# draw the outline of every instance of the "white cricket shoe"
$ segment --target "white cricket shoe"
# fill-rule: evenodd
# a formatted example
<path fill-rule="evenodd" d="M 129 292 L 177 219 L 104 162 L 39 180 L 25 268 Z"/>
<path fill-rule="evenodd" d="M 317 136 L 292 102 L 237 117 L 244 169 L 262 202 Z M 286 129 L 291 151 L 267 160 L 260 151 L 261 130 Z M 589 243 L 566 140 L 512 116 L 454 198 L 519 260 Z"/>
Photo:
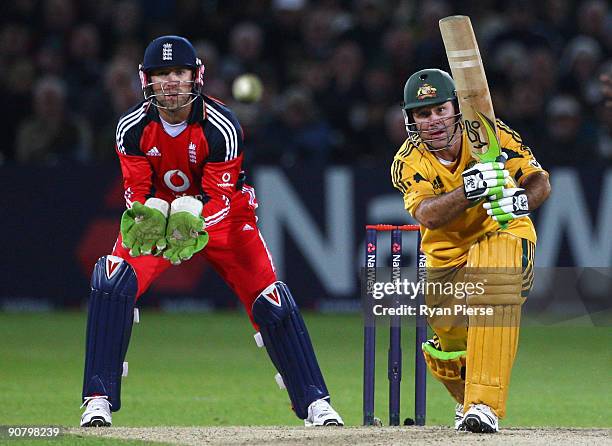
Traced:
<path fill-rule="evenodd" d="M 464 418 L 463 409 L 464 408 L 463 404 L 458 403 L 455 407 L 455 413 L 454 424 L 455 430 L 461 430 L 461 426 Z"/>
<path fill-rule="evenodd" d="M 87 397 L 81 407 L 86 406 L 85 410 L 81 418 L 80 425 L 82 427 L 97 427 L 112 426 L 112 420 L 111 411 L 110 409 L 111 405 L 106 396 L 96 396 L 94 397 Z"/>
<path fill-rule="evenodd" d="M 466 430 L 475 433 L 494 433 L 499 431 L 498 418 L 488 405 L 481 404 L 477 404 L 475 405 L 471 405 L 468 411 L 466 412 L 461 425 L 461 430 Z"/>
<path fill-rule="evenodd" d="M 308 410 L 308 416 L 304 421 L 306 427 L 317 426 L 343 426 L 344 424 L 342 418 L 331 406 L 326 399 L 319 399 L 310 404 Z"/>

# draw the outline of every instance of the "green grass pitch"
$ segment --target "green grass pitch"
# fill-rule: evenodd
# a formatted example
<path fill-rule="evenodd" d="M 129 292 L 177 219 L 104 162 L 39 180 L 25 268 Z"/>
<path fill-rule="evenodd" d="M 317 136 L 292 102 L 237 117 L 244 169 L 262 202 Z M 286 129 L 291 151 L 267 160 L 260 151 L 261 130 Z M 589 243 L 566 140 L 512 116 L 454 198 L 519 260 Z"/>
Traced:
<path fill-rule="evenodd" d="M 141 323 L 134 327 L 128 356 L 129 376 L 123 380 L 122 410 L 114 414 L 115 426 L 155 426 L 302 425 L 290 410 L 286 392 L 279 390 L 273 379 L 275 372 L 264 349 L 257 349 L 252 337 L 253 331 L 245 314 L 235 313 L 188 314 L 165 314 L 141 310 Z M 612 384 L 610 377 L 612 334 L 609 327 L 531 327 L 522 329 L 518 356 L 513 372 L 507 416 L 501 426 L 549 426 L 612 427 L 609 406 Z M 0 425 L 43 425 L 78 426 L 86 316 L 84 312 L 61 313 L 14 314 L 0 313 Z M 348 425 L 360 425 L 362 418 L 362 323 L 359 315 L 325 315 L 306 313 L 305 318 L 336 409 Z M 413 417 L 414 330 L 405 325 L 403 335 L 402 418 Z M 428 375 L 427 425 L 451 425 L 454 404 L 441 385 Z M 386 368 L 388 330 L 383 322 L 378 332 L 376 414 L 387 424 L 388 386 Z"/>

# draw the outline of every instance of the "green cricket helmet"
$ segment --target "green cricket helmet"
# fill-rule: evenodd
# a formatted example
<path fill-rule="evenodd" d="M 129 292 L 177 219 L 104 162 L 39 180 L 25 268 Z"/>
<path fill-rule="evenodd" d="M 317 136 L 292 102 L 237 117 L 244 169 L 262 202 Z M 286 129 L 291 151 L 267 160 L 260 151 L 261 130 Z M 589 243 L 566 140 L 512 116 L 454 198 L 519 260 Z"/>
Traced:
<path fill-rule="evenodd" d="M 407 81 L 404 88 L 404 101 L 401 107 L 405 110 L 409 110 L 420 107 L 430 105 L 434 105 L 457 99 L 455 85 L 453 80 L 447 72 L 437 69 L 426 69 L 414 73 Z"/>
<path fill-rule="evenodd" d="M 455 83 L 451 77 L 447 72 L 437 69 L 425 69 L 417 72 L 410 76 L 405 85 L 404 90 L 404 100 L 402 106 L 406 128 L 409 136 L 419 135 L 423 141 L 431 151 L 443 150 L 449 146 L 458 128 L 460 121 Z M 455 114 L 451 117 L 445 119 L 449 119 L 448 125 L 444 125 L 446 130 L 445 135 L 437 138 L 424 138 L 420 128 L 414 121 L 411 111 L 417 108 L 445 103 L 448 101 L 453 101 Z M 447 139 L 447 145 L 443 148 L 434 149 L 428 144 L 434 141 L 444 140 Z"/>

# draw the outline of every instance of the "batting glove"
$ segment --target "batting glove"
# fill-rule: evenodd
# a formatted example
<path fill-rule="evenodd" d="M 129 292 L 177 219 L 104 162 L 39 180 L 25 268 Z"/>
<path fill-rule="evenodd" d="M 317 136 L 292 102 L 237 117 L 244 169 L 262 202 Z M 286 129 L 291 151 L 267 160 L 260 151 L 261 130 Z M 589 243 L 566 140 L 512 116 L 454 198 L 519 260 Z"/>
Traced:
<path fill-rule="evenodd" d="M 476 201 L 484 197 L 500 193 L 509 180 L 509 172 L 505 168 L 505 162 L 508 156 L 503 152 L 494 162 L 479 163 L 462 173 L 464 188 L 464 192 L 467 199 L 471 201 Z"/>
<path fill-rule="evenodd" d="M 503 190 L 500 194 L 502 198 L 497 199 L 493 199 L 483 204 L 484 209 L 487 210 L 487 214 L 500 223 L 505 223 L 515 219 L 528 216 L 530 213 L 528 199 L 524 189 L 520 188 L 509 188 Z"/>
<path fill-rule="evenodd" d="M 126 210 L 122 216 L 120 226 L 123 247 L 130 249 L 130 255 L 134 257 L 138 256 L 151 254 L 154 247 L 160 252 L 166 245 L 165 237 L 166 231 L 166 218 L 168 213 L 169 205 L 165 200 L 154 198 L 148 198 L 144 205 L 139 202 L 134 202 L 131 208 Z"/>
<path fill-rule="evenodd" d="M 166 230 L 166 236 L 167 248 L 163 254 L 164 258 L 170 261 L 173 265 L 177 265 L 184 261 L 188 260 L 196 253 L 202 250 L 208 242 L 209 238 L 208 234 L 205 230 L 205 222 L 201 214 L 203 207 L 203 203 L 190 196 L 186 196 L 177 198 L 172 202 Z"/>

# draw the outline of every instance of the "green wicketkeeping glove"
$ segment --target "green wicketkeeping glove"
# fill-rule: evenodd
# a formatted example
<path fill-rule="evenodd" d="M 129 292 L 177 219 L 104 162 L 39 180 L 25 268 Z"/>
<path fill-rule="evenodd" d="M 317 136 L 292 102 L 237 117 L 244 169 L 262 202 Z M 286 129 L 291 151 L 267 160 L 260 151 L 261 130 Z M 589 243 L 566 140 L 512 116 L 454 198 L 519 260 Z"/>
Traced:
<path fill-rule="evenodd" d="M 147 255 L 152 253 L 154 246 L 159 252 L 166 247 L 165 234 L 166 236 L 166 217 L 168 213 L 169 205 L 165 200 L 154 198 L 148 198 L 144 205 L 139 202 L 134 202 L 132 207 L 124 212 L 121 219 L 120 229 L 122 238 L 122 246 L 130 249 L 130 255 L 134 257 L 141 255 Z"/>
<path fill-rule="evenodd" d="M 188 260 L 195 254 L 203 249 L 208 242 L 209 236 L 205 230 L 205 221 L 201 215 L 203 204 L 195 198 L 188 196 L 175 199 L 172 203 L 166 231 L 166 236 L 167 248 L 163 253 L 164 258 L 170 261 L 173 265 L 177 265 L 184 261 Z"/>

